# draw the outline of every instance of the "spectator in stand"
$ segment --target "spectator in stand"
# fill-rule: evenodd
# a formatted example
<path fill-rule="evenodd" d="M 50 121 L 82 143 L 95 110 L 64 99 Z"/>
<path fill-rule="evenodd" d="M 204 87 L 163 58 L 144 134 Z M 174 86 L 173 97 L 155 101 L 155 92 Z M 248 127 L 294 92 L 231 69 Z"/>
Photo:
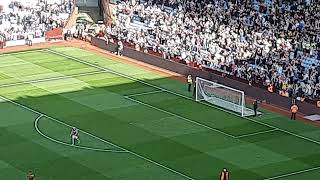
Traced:
<path fill-rule="evenodd" d="M 66 21 L 69 17 L 73 9 L 73 0 L 47 0 L 31 1 L 27 3 L 22 0 L 13 0 L 8 6 L 3 9 L 4 13 L 0 13 L 0 33 L 5 37 L 6 41 L 29 39 L 28 37 L 31 36 L 34 38 L 44 37 L 45 32 L 54 28 L 64 27 Z M 1 1 L 0 4 L 5 3 Z"/>
<path fill-rule="evenodd" d="M 162 53 L 165 59 L 172 59 L 177 58 L 205 69 L 215 70 L 247 80 L 249 84 L 260 83 L 265 85 L 274 84 L 275 90 L 280 90 L 289 96 L 296 96 L 297 89 L 301 88 L 300 94 L 312 98 L 318 98 L 319 81 L 320 45 L 320 4 L 313 0 L 309 1 L 304 0 L 290 1 L 289 0 L 264 2 L 243 0 L 234 1 L 222 0 L 211 1 L 207 0 L 157 0 L 139 1 L 125 0 L 120 2 L 113 11 L 115 19 L 113 23 L 109 28 L 109 34 L 113 37 L 134 45 L 139 49 L 144 48 Z M 310 66 L 308 62 L 316 62 Z"/>

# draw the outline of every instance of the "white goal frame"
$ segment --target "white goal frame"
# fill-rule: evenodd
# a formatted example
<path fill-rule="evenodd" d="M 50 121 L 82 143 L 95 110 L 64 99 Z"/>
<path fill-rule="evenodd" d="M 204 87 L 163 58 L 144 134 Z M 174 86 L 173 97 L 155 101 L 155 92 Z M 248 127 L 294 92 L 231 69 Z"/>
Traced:
<path fill-rule="evenodd" d="M 239 113 L 242 117 L 246 116 L 250 116 L 254 115 L 254 110 L 250 109 L 245 106 L 245 95 L 244 91 L 239 90 L 211 81 L 198 77 L 196 77 L 196 81 L 195 84 L 196 88 L 195 91 L 196 101 L 205 101 L 216 106 L 219 106 L 225 109 Z M 221 88 L 228 90 L 237 94 L 238 94 L 239 99 L 238 104 L 234 103 L 235 102 L 228 101 L 222 98 L 219 98 L 219 96 L 211 96 L 209 100 L 204 98 L 200 91 L 204 91 L 200 88 L 199 87 L 201 81 L 212 85 Z M 203 98 L 199 97 L 202 96 Z"/>

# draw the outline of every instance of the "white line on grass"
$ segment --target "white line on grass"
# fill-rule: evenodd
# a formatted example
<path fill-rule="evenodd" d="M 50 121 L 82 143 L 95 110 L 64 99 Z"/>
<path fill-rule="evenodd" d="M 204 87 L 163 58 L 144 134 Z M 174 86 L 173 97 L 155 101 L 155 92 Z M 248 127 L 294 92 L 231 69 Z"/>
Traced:
<path fill-rule="evenodd" d="M 0 85 L 0 88 L 10 87 L 15 86 L 27 84 L 37 83 L 44 82 L 59 80 L 65 79 L 78 77 L 83 76 L 98 74 L 104 73 L 106 72 L 100 71 L 92 71 L 94 72 L 78 73 L 80 74 L 69 75 L 54 77 L 41 79 L 26 81 L 19 82 L 7 84 Z"/>
<path fill-rule="evenodd" d="M 34 126 L 37 132 L 42 136 L 47 139 L 56 143 L 71 147 L 80 149 L 96 151 L 100 152 L 104 152 L 121 153 L 126 153 L 128 152 L 123 150 L 107 149 L 94 148 L 82 146 L 76 145 L 74 145 L 57 140 L 48 136 L 39 129 L 38 122 L 43 116 L 45 115 L 41 114 L 35 119 L 34 124 Z"/>
<path fill-rule="evenodd" d="M 158 91 L 153 91 L 141 93 L 134 94 L 124 96 L 126 97 L 132 97 L 145 95 L 158 93 L 163 92 L 162 90 L 156 90 Z"/>
<path fill-rule="evenodd" d="M 130 100 L 143 105 L 157 110 L 171 115 L 187 121 L 198 125 L 222 134 L 232 138 L 240 138 L 252 136 L 260 134 L 262 134 L 279 130 L 278 128 L 274 129 L 264 130 L 266 131 L 261 131 L 253 133 L 236 136 L 233 135 L 219 130 L 217 129 L 192 120 L 181 116 L 171 112 L 167 111 L 163 109 L 158 108 L 149 104 L 145 103 L 135 99 L 131 98 L 132 97 L 145 95 L 159 93 L 164 91 L 160 90 L 158 91 L 152 91 L 143 93 L 133 94 L 125 96 L 124 97 Z"/>
<path fill-rule="evenodd" d="M 163 109 L 158 108 L 154 106 L 140 101 L 132 98 L 131 97 L 146 95 L 151 94 L 163 92 L 164 91 L 160 90 L 158 91 L 153 91 L 142 93 L 135 94 L 124 96 L 126 98 L 130 100 L 143 105 L 157 110 L 171 115 L 187 121 L 205 128 L 209 129 L 227 136 L 233 138 L 240 138 L 252 136 L 260 134 L 262 134 L 275 131 L 279 128 L 266 130 L 265 131 L 261 131 L 253 133 L 236 136 L 230 134 L 217 129 L 203 124 L 192 120 L 181 116 L 171 112 L 167 111 Z"/>
<path fill-rule="evenodd" d="M 125 148 L 108 141 L 92 134 L 80 129 L 79 129 L 82 133 L 86 134 L 92 137 L 100 140 L 104 142 L 120 149 L 127 152 L 128 153 L 133 155 L 158 166 L 183 177 L 190 180 L 195 180 L 195 178 L 193 178 L 180 172 L 173 169 L 148 158 L 136 153 Z M 40 112 L 28 107 L 24 105 L 11 100 L 2 96 L 0 96 L 0 98 L 11 103 L 30 111 L 35 113 L 36 114 L 41 115 L 59 123 L 69 127 L 74 127 L 57 119 Z"/>
<path fill-rule="evenodd" d="M 48 49 L 46 49 L 46 51 L 65 57 L 69 59 L 73 60 L 104 71 L 110 73 L 112 73 L 143 84 L 156 88 L 174 95 L 188 99 L 192 101 L 196 101 L 194 99 L 189 97 L 172 91 L 158 86 L 139 79 L 135 78 L 119 72 L 106 68 L 96 65 L 75 57 L 71 56 L 55 51 Z M 278 129 L 278 130 L 291 135 L 305 140 L 316 144 L 320 145 L 320 142 L 304 136 L 285 130 L 269 124 L 259 121 L 252 119 L 248 117 L 243 117 L 240 115 L 231 111 L 226 110 L 222 108 L 211 105 L 200 101 L 198 103 L 217 109 L 239 117 L 241 117 L 248 120 L 274 129 Z"/>
<path fill-rule="evenodd" d="M 236 138 L 250 137 L 251 136 L 262 134 L 271 132 L 279 130 L 280 129 L 271 129 L 269 130 L 261 131 L 253 133 L 241 135 L 236 136 Z"/>
<path fill-rule="evenodd" d="M 232 138 L 236 138 L 236 137 L 232 135 L 219 130 L 206 125 L 200 123 L 184 117 L 168 111 L 161 109 L 151 105 L 137 100 L 129 97 L 127 96 L 124 97 L 139 104 L 141 104 L 150 108 L 152 108 L 159 111 L 166 113 L 179 118 L 189 122 L 200 126 L 211 130 L 219 133 Z"/>
<path fill-rule="evenodd" d="M 320 169 L 320 166 L 316 167 L 308 169 L 303 170 L 290 173 L 281 175 L 268 178 L 263 179 L 265 180 L 271 180 L 278 179 L 286 177 L 295 175 L 304 173 Z"/>
<path fill-rule="evenodd" d="M 35 50 L 31 50 L 16 52 L 11 52 L 0 54 L 0 58 L 2 56 L 5 56 L 15 54 L 19 54 L 30 53 L 40 51 L 44 51 L 41 49 L 33 49 Z"/>

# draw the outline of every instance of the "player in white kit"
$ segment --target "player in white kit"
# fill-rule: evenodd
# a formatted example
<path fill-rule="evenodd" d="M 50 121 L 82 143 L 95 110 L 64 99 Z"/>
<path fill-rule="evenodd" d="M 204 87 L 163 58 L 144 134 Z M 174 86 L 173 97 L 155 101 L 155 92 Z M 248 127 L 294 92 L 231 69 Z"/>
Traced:
<path fill-rule="evenodd" d="M 73 127 L 71 131 L 70 137 L 71 136 L 72 145 L 76 145 L 76 143 L 80 143 L 79 134 L 79 130 L 77 128 Z"/>

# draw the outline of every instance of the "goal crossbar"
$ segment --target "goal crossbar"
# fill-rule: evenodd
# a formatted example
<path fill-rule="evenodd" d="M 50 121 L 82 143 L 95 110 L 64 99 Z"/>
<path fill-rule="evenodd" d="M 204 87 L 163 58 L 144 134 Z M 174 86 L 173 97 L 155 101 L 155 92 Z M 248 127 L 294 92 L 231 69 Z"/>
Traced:
<path fill-rule="evenodd" d="M 214 82 L 198 77 L 196 79 L 196 101 L 205 101 L 211 104 L 239 113 L 242 117 L 246 116 L 250 116 L 254 115 L 254 111 L 251 109 L 246 107 L 245 104 L 245 95 L 243 91 L 233 88 Z"/>

